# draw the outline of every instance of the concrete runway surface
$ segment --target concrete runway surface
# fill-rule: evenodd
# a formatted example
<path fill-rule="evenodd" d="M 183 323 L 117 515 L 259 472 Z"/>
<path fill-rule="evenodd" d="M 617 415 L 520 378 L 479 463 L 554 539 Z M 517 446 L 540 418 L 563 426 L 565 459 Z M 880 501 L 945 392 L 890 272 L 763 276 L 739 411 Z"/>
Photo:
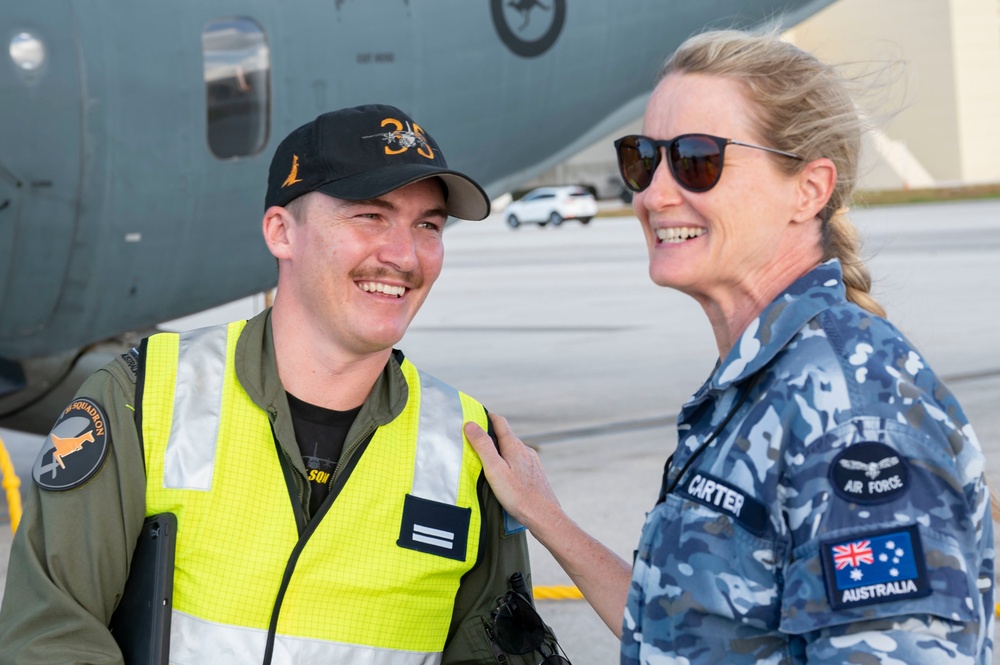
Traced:
<path fill-rule="evenodd" d="M 400 346 L 417 366 L 477 397 L 492 411 L 506 416 L 523 440 L 537 444 L 553 486 L 566 510 L 577 522 L 629 561 L 646 512 L 655 502 L 662 465 L 676 443 L 673 421 L 680 407 L 710 373 L 717 355 L 707 320 L 692 299 L 649 282 L 645 244 L 637 221 L 630 217 L 598 218 L 585 227 L 571 221 L 558 228 L 523 227 L 512 232 L 497 214 L 485 222 L 457 224 L 446 231 L 446 264 L 435 289 Z M 1000 201 L 988 200 L 860 209 L 851 214 L 865 238 L 864 254 L 875 278 L 874 295 L 961 400 L 987 453 L 991 481 L 1000 487 L 1000 218 Z M 576 665 L 618 662 L 618 642 L 583 600 L 538 601 L 540 613 L 554 627 L 569 658 Z M 569 585 L 569 579 L 541 546 L 531 539 L 534 585 Z M 30 481 L 30 467 L 41 438 L 0 431 L 24 480 Z M 240 309 L 224 308 L 197 321 L 198 325 L 249 315 Z M 5 569 L 10 529 L 0 524 L 0 573 Z"/>

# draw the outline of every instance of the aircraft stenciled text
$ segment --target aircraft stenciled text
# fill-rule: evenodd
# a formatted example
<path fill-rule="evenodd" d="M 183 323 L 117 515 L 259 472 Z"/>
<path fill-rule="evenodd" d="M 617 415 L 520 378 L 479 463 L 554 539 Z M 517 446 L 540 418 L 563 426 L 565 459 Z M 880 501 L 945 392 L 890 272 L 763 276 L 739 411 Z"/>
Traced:
<path fill-rule="evenodd" d="M 386 64 L 395 62 L 395 53 L 391 52 L 378 52 L 374 53 L 370 52 L 356 53 L 356 62 L 359 64 Z"/>

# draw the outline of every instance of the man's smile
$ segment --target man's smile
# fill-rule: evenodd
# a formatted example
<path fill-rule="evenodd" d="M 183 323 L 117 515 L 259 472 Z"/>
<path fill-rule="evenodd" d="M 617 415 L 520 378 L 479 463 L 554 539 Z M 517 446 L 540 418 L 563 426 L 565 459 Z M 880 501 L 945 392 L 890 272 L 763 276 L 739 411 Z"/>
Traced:
<path fill-rule="evenodd" d="M 393 285 L 380 282 L 370 281 L 358 282 L 361 289 L 366 292 L 375 293 L 380 293 L 389 296 L 401 298 L 408 290 L 405 286 Z"/>

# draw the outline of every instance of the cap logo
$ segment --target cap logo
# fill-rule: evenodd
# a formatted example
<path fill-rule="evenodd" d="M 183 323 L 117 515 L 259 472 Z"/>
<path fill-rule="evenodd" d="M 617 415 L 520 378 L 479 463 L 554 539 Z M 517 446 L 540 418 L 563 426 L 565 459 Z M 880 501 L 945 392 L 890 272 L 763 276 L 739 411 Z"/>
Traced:
<path fill-rule="evenodd" d="M 418 154 L 428 159 L 434 159 L 434 153 L 421 127 L 415 123 L 406 122 L 405 124 L 394 118 L 384 118 L 381 123 L 382 127 L 392 126 L 396 128 L 392 131 L 365 136 L 364 139 L 373 138 L 380 138 L 385 142 L 384 151 L 386 155 L 393 155 L 405 152 L 411 148 L 416 147 Z"/>
<path fill-rule="evenodd" d="M 290 173 L 280 188 L 284 188 L 286 187 L 302 181 L 298 177 L 299 159 L 297 155 L 293 155 L 293 161 Z"/>

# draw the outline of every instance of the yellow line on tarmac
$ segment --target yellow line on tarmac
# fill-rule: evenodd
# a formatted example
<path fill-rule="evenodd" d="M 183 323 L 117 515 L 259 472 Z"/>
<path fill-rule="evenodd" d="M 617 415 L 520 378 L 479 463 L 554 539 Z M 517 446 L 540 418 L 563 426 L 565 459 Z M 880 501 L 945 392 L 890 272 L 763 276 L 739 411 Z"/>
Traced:
<path fill-rule="evenodd" d="M 561 586 L 533 586 L 533 596 L 537 600 L 563 600 L 570 599 L 575 600 L 584 598 L 577 586 L 567 585 Z"/>
<path fill-rule="evenodd" d="M 566 585 L 561 586 L 533 586 L 533 596 L 537 600 L 575 600 L 584 598 L 582 594 L 577 587 Z M 995 607 L 996 616 L 1000 616 L 1000 603 L 997 603 Z"/>

